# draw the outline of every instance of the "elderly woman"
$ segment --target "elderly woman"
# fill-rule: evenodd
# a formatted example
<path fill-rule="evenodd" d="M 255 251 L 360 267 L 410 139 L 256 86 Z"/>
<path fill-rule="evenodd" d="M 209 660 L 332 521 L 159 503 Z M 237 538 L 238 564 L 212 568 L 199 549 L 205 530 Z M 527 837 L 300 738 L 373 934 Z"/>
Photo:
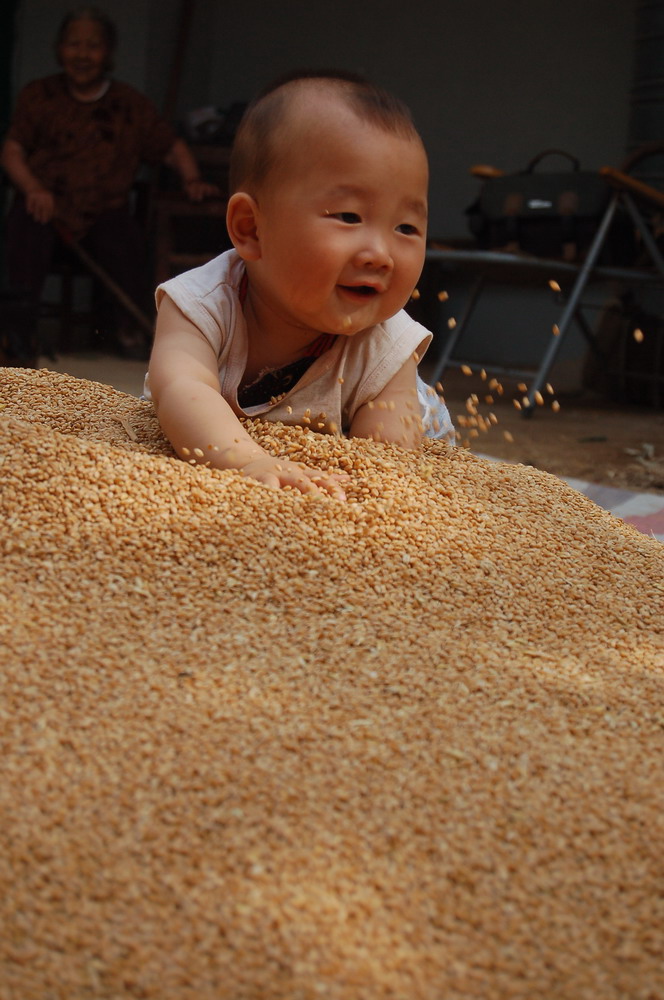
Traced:
<path fill-rule="evenodd" d="M 145 250 L 142 230 L 130 213 L 129 196 L 139 165 L 164 163 L 178 172 L 187 195 L 195 201 L 218 192 L 202 180 L 193 154 L 148 99 L 132 87 L 110 77 L 117 40 L 115 25 L 101 10 L 85 6 L 65 16 L 58 32 L 55 49 L 62 72 L 29 83 L 20 93 L 3 146 L 0 160 L 17 192 L 6 222 L 6 263 L 11 291 L 26 296 L 33 306 L 21 335 L 17 363 L 35 364 L 35 333 L 38 304 L 59 233 L 77 239 L 134 301 L 141 302 L 145 295 Z M 119 307 L 116 319 L 118 348 L 124 353 L 139 353 L 146 348 L 129 315 Z"/>

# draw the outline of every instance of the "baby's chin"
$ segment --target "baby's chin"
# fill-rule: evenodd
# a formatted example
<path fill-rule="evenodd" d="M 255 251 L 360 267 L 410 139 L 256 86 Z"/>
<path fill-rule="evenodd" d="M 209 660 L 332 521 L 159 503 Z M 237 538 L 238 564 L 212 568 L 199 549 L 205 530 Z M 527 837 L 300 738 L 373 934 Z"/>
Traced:
<path fill-rule="evenodd" d="M 341 336 L 352 337 L 357 335 L 383 322 L 383 319 L 373 319 L 369 322 L 349 315 L 342 318 L 336 329 L 328 331 Z"/>
<path fill-rule="evenodd" d="M 342 314 L 337 322 L 334 330 L 328 332 L 346 336 L 354 336 L 364 331 L 381 324 L 394 315 L 394 311 L 379 310 L 371 309 L 369 316 L 366 311 L 350 312 L 346 314 Z"/>

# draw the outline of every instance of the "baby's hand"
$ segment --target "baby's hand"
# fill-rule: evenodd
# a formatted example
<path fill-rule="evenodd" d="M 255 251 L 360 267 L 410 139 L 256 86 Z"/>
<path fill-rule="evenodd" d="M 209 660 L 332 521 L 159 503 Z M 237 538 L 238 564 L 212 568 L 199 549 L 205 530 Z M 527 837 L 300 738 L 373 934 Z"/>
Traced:
<path fill-rule="evenodd" d="M 243 475 L 257 480 L 273 488 L 291 487 L 305 494 L 316 494 L 325 493 L 336 499 L 345 500 L 346 495 L 342 484 L 349 479 L 345 473 L 323 472 L 297 463 L 265 455 L 251 460 L 238 469 Z"/>

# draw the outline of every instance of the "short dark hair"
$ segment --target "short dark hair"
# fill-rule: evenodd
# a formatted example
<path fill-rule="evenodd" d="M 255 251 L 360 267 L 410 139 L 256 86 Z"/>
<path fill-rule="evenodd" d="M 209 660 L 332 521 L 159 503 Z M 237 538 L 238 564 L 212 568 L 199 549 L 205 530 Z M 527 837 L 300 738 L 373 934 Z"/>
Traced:
<path fill-rule="evenodd" d="M 103 34 L 108 53 L 106 69 L 110 71 L 113 67 L 113 59 L 118 43 L 118 34 L 116 26 L 112 19 L 102 10 L 94 6 L 86 5 L 73 10 L 66 14 L 60 23 L 56 37 L 55 44 L 56 56 L 59 62 L 59 49 L 64 40 L 67 31 L 71 24 L 79 20 L 91 20 L 99 26 Z"/>
<path fill-rule="evenodd" d="M 421 140 L 407 105 L 389 92 L 354 73 L 335 70 L 299 70 L 279 77 L 260 92 L 246 109 L 235 138 L 231 155 L 229 173 L 229 186 L 231 194 L 246 186 L 255 189 L 263 182 L 276 159 L 275 137 L 286 116 L 289 103 L 289 95 L 309 84 L 316 86 L 323 92 L 335 94 L 349 106 L 361 120 L 405 138 Z"/>

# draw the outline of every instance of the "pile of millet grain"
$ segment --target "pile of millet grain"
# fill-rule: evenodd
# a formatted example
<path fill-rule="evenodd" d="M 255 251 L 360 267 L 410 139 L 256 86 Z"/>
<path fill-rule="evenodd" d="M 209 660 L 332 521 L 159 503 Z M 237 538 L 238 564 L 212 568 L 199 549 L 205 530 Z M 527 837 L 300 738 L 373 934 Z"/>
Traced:
<path fill-rule="evenodd" d="M 173 458 L 149 405 L 102 385 L 44 371 L 3 370 L 0 380 L 2 555 L 0 686 L 0 997 L 4 1000 L 318 1000 L 545 1000 L 660 1000 L 664 995 L 664 554 L 662 545 L 626 526 L 550 475 L 490 462 L 434 441 L 417 453 L 275 425 L 248 425 L 261 444 L 293 458 L 350 472 L 349 502 L 304 497 Z"/>

